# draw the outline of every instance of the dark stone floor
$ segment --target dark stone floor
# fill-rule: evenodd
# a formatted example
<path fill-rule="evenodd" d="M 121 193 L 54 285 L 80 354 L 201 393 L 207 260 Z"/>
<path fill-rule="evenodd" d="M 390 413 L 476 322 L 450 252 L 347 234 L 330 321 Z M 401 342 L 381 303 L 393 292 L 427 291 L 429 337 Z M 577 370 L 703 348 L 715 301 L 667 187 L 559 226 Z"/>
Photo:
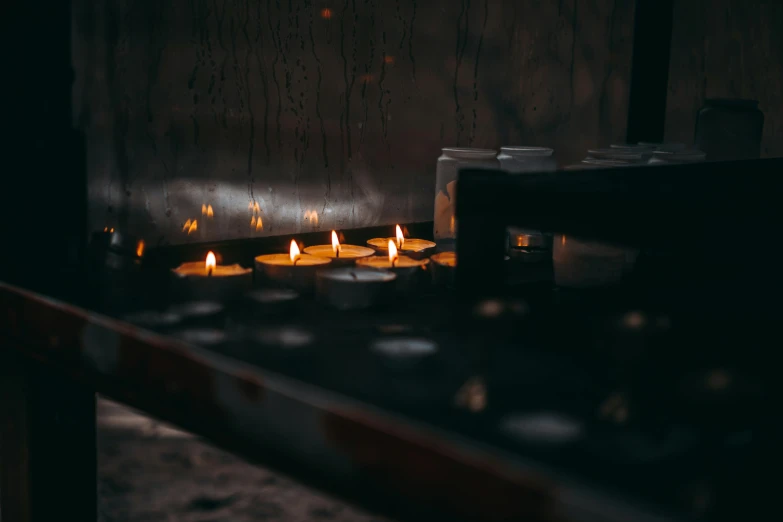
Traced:
<path fill-rule="evenodd" d="M 268 470 L 250 465 L 186 433 L 179 431 L 106 399 L 98 399 L 98 410 L 99 520 L 103 522 L 154 522 L 277 521 L 286 522 L 303 521 L 382 522 L 380 518 L 356 510 Z"/>

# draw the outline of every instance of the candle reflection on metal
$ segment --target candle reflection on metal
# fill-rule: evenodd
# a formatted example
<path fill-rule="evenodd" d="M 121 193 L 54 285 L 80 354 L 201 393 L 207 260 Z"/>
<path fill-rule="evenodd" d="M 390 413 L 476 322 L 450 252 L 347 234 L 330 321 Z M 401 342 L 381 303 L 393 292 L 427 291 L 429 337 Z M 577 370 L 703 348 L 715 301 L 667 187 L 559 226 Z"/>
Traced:
<path fill-rule="evenodd" d="M 250 201 L 248 205 L 248 210 L 251 212 L 250 229 L 256 231 L 262 231 L 264 228 L 263 221 L 261 215 L 260 204 L 256 201 Z"/>
<path fill-rule="evenodd" d="M 262 216 L 257 216 L 253 215 L 251 219 L 250 224 L 250 228 L 256 231 L 262 231 L 263 229 L 263 221 L 261 217 Z"/>
<path fill-rule="evenodd" d="M 319 224 L 319 218 L 318 213 L 314 210 L 306 210 L 304 216 L 304 220 L 309 222 L 312 228 L 317 228 Z"/>
<path fill-rule="evenodd" d="M 193 219 L 195 220 L 188 219 L 183 226 L 182 231 L 189 235 L 194 232 L 198 230 L 198 225 L 197 220 Z"/>

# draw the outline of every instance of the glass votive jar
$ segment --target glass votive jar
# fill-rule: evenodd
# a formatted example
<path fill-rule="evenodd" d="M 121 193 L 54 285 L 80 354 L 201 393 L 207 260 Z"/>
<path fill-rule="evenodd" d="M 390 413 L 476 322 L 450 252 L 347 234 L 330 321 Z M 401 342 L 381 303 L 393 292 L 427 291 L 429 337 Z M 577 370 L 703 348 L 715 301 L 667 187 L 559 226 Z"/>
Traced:
<path fill-rule="evenodd" d="M 695 134 L 695 146 L 706 153 L 706 158 L 710 161 L 721 161 L 759 158 L 760 154 L 764 120 L 764 114 L 758 107 L 758 101 L 742 99 L 707 99 L 698 113 Z"/>
<path fill-rule="evenodd" d="M 524 146 L 503 146 L 497 158 L 501 169 L 509 174 L 515 175 L 519 174 L 551 172 L 556 171 L 557 163 L 553 155 L 553 149 L 544 147 Z M 543 234 L 537 231 L 518 227 L 508 227 L 508 252 L 513 260 L 530 260 L 537 259 L 542 255 L 549 256 L 551 249 L 551 236 Z"/>
<path fill-rule="evenodd" d="M 463 168 L 488 169 L 498 169 L 500 165 L 496 157 L 497 151 L 490 149 L 464 148 L 442 148 L 442 155 L 437 159 L 434 211 L 434 240 L 439 251 L 450 251 L 455 249 L 456 231 L 455 213 L 456 205 L 456 184 L 459 170 Z"/>

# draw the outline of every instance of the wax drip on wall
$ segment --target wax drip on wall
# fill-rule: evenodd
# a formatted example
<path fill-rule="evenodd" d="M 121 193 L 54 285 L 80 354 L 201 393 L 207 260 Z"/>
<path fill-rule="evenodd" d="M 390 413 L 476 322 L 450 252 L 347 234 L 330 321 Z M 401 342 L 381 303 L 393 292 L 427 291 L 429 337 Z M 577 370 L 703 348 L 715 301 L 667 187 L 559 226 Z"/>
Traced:
<path fill-rule="evenodd" d="M 280 60 L 281 53 L 280 44 L 280 36 L 279 32 L 280 24 L 279 17 L 277 24 L 277 32 L 272 24 L 273 16 L 271 10 L 271 0 L 267 0 L 266 5 L 266 17 L 269 34 L 275 53 L 271 68 L 272 74 L 272 79 L 276 89 L 277 95 L 277 107 L 275 120 L 276 130 L 276 139 L 278 148 L 278 152 L 281 152 L 283 147 L 281 131 L 282 123 L 281 119 L 283 103 L 282 102 L 282 91 L 277 73 L 277 66 Z M 277 4 L 279 9 L 279 1 Z"/>
<path fill-rule="evenodd" d="M 474 64 L 473 86 L 474 94 L 474 104 L 478 101 L 479 93 L 478 89 L 479 73 L 479 64 L 487 22 L 489 14 L 489 0 L 484 0 L 484 14 L 482 27 L 477 46 Z M 469 146 L 473 144 L 477 130 L 477 124 L 478 116 L 475 104 L 472 110 L 473 118 L 471 132 L 469 138 Z"/>
<path fill-rule="evenodd" d="M 412 14 L 410 22 L 410 27 L 408 41 L 408 52 L 411 65 L 412 82 L 416 85 L 416 64 L 414 52 L 413 47 L 413 41 L 415 24 L 417 13 L 417 4 L 416 0 L 412 0 Z"/>
<path fill-rule="evenodd" d="M 364 66 L 364 73 L 360 78 L 362 86 L 361 91 L 361 100 L 364 113 L 364 117 L 361 123 L 358 151 L 360 154 L 367 130 L 369 111 L 369 103 L 367 97 L 368 86 L 373 84 L 374 76 L 372 72 L 374 70 L 375 50 L 376 19 L 375 14 L 376 6 L 372 0 L 364 0 L 369 7 L 369 26 L 368 59 Z"/>
<path fill-rule="evenodd" d="M 464 130 L 464 116 L 461 111 L 461 106 L 459 98 L 459 74 L 467 43 L 469 32 L 469 20 L 470 0 L 462 0 L 461 9 L 457 21 L 457 35 L 455 56 L 456 60 L 453 87 L 455 106 L 456 138 L 456 145 L 460 145 L 461 136 Z M 464 30 L 463 27 L 463 18 L 464 20 Z"/>
<path fill-rule="evenodd" d="M 316 45 L 313 30 L 315 5 L 313 6 L 311 0 L 306 0 L 306 5 L 310 7 L 310 13 L 308 31 L 312 55 L 315 60 L 317 69 L 317 77 L 315 107 L 316 115 L 319 121 L 322 140 L 322 150 L 326 180 L 326 196 L 327 200 L 331 194 L 331 178 L 329 170 L 329 165 L 327 143 L 327 138 L 324 121 L 321 111 L 321 89 L 323 77 L 323 66 L 320 58 L 316 50 Z M 328 16 L 324 16 L 324 12 L 322 8 L 321 13 L 321 18 L 328 21 L 331 17 L 331 10 L 328 10 Z"/>
<path fill-rule="evenodd" d="M 267 166 L 271 163 L 271 156 L 268 132 L 269 128 L 268 120 L 269 116 L 269 85 L 265 60 L 260 50 L 263 50 L 263 44 L 262 21 L 261 6 L 260 2 L 256 4 L 256 14 L 255 25 L 256 33 L 255 38 L 251 41 L 250 35 L 246 24 L 243 30 L 244 36 L 249 49 L 248 52 L 254 55 L 257 68 L 261 79 L 262 93 L 264 103 L 263 126 L 263 140 Z M 246 71 L 249 76 L 249 65 L 246 60 Z M 251 117 L 255 124 L 255 117 L 251 112 Z M 252 107 L 250 100 L 248 104 Z M 248 10 L 248 20 L 250 15 Z"/>

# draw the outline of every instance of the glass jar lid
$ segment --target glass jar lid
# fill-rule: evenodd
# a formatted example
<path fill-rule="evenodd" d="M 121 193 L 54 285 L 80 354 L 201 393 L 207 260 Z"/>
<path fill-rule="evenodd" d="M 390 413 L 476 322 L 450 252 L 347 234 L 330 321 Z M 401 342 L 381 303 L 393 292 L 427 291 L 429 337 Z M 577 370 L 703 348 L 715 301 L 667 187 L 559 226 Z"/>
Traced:
<path fill-rule="evenodd" d="M 550 157 L 553 153 L 553 149 L 544 147 L 524 146 L 505 146 L 500 148 L 501 153 L 516 157 Z"/>
<path fill-rule="evenodd" d="M 699 150 L 693 150 L 671 151 L 660 150 L 653 153 L 653 159 L 669 162 L 678 162 L 682 163 L 699 162 L 706 160 L 706 154 Z"/>
<path fill-rule="evenodd" d="M 442 149 L 442 152 L 445 156 L 456 159 L 493 159 L 497 156 L 497 151 L 492 149 L 470 148 L 449 147 Z"/>

